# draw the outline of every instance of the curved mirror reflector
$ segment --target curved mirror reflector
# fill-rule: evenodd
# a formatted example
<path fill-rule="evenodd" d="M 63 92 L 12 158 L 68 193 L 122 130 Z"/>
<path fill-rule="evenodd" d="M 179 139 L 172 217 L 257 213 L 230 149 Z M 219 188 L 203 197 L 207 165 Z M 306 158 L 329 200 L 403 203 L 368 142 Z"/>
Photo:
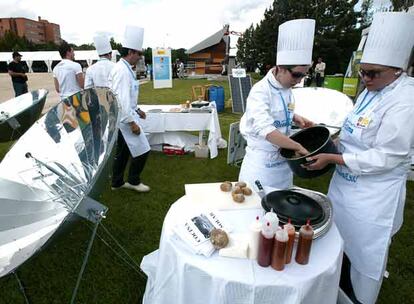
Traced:
<path fill-rule="evenodd" d="M 44 89 L 39 89 L 19 96 L 4 102 L 0 103 L 0 142 L 5 142 L 17 139 L 39 118 L 43 109 L 48 93 L 48 91 Z"/>
<path fill-rule="evenodd" d="M 93 88 L 78 93 L 63 100 L 51 109 L 22 136 L 5 156 L 0 165 L 0 277 L 10 272 L 38 251 L 82 202 L 83 198 L 90 194 L 109 159 L 116 140 L 118 119 L 118 105 L 114 94 L 107 88 Z"/>
<path fill-rule="evenodd" d="M 308 87 L 306 88 L 296 88 L 292 90 L 295 103 L 295 113 L 307 118 L 317 124 L 325 124 L 329 126 L 335 126 L 339 128 L 341 127 L 347 115 L 353 108 L 352 100 L 346 95 L 338 91 L 325 88 Z M 329 128 L 331 134 L 338 132 L 338 129 L 333 128 Z"/>

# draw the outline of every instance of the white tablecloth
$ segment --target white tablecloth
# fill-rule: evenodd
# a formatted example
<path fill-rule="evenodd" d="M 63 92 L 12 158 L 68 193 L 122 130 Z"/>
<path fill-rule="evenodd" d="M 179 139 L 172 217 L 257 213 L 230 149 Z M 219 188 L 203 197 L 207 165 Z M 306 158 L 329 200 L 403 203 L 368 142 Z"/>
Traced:
<path fill-rule="evenodd" d="M 222 139 L 221 134 L 220 126 L 216 109 L 212 108 L 212 113 L 204 112 L 192 112 L 186 113 L 168 112 L 172 108 L 180 108 L 180 105 L 141 105 L 140 107 L 147 115 L 146 119 L 140 121 L 143 129 L 146 134 L 148 134 L 148 138 L 151 145 L 166 143 L 179 146 L 184 146 L 189 140 L 191 144 L 197 143 L 197 139 L 191 142 L 190 136 L 185 137 L 178 131 L 203 131 L 208 130 L 209 134 L 207 144 L 210 151 L 210 157 L 213 158 L 218 155 L 218 147 L 224 147 L 226 142 Z M 152 113 L 148 111 L 154 109 L 161 109 L 163 112 Z"/>
<path fill-rule="evenodd" d="M 245 304 L 290 303 L 323 304 L 336 303 L 342 259 L 343 242 L 335 225 L 322 237 L 313 242 L 309 265 L 302 266 L 293 261 L 281 272 L 277 272 L 270 267 L 264 268 L 259 266 L 256 261 L 251 260 L 220 257 L 216 252 L 209 258 L 199 255 L 192 254 L 188 248 L 172 231 L 174 226 L 196 210 L 199 211 L 200 205 L 195 206 L 185 195 L 172 205 L 164 221 L 159 249 L 144 257 L 140 267 L 148 275 L 148 279 L 143 304 L 225 304 Z M 264 211 L 260 209 L 243 209 L 245 210 L 218 211 L 219 216 L 234 227 L 234 233 L 245 233 L 252 218 Z"/>

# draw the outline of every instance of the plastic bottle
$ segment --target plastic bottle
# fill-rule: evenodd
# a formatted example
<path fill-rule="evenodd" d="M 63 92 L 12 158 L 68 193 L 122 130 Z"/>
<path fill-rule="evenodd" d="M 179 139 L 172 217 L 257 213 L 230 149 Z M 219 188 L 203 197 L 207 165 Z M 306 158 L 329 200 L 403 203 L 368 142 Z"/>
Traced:
<path fill-rule="evenodd" d="M 255 221 L 251 224 L 249 228 L 249 232 L 248 255 L 249 259 L 257 260 L 258 255 L 259 241 L 261 233 L 262 225 L 262 224 L 259 219 L 259 215 L 258 217 L 257 215 Z"/>
<path fill-rule="evenodd" d="M 289 217 L 288 222 L 288 223 L 284 225 L 284 229 L 287 231 L 289 240 L 288 241 L 286 254 L 286 258 L 285 263 L 288 264 L 291 262 L 295 238 L 295 227 L 291 224 L 291 220 Z"/>
<path fill-rule="evenodd" d="M 272 268 L 279 271 L 283 270 L 285 265 L 286 253 L 289 237 L 288 238 L 288 233 L 285 229 L 279 228 L 276 233 L 275 238 L 273 249 L 271 264 Z"/>
<path fill-rule="evenodd" d="M 259 243 L 258 262 L 259 266 L 265 267 L 269 266 L 271 263 L 271 259 L 274 240 L 274 235 L 273 230 L 270 225 L 270 222 L 266 222 L 266 225 L 264 225 L 261 231 Z"/>
<path fill-rule="evenodd" d="M 273 209 L 271 209 L 271 211 L 266 213 L 264 216 L 264 220 L 266 223 L 266 221 L 270 223 L 271 228 L 272 228 L 275 234 L 279 226 L 279 220 L 277 215 L 273 211 Z"/>
<path fill-rule="evenodd" d="M 309 261 L 310 254 L 313 236 L 314 232 L 313 229 L 310 224 L 310 220 L 308 220 L 306 225 L 304 225 L 300 228 L 299 233 L 299 238 L 297 250 L 295 259 L 298 264 L 306 265 Z"/>

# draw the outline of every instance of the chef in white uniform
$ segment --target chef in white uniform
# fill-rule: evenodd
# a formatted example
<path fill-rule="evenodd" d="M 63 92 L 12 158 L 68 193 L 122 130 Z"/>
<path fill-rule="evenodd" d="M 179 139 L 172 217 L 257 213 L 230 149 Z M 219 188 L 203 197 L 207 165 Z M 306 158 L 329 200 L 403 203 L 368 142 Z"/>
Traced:
<path fill-rule="evenodd" d="M 414 15 L 406 13 L 375 13 L 361 61 L 360 76 L 367 87 L 358 98 L 353 111 L 347 117 L 342 128 L 339 147 L 341 155 L 321 154 L 308 159 L 317 161 L 308 169 L 319 169 L 330 163 L 337 164 L 335 173 L 331 181 L 328 195 L 334 206 L 334 219 L 345 242 L 345 253 L 350 262 L 350 278 L 355 298 L 362 303 L 375 303 L 378 296 L 386 266 L 388 251 L 392 236 L 399 230 L 402 224 L 406 190 L 406 181 L 414 146 L 414 80 L 405 73 L 414 44 Z"/>
<path fill-rule="evenodd" d="M 109 87 L 109 83 L 108 78 L 109 78 L 109 74 L 115 65 L 115 63 L 111 61 L 112 57 L 112 49 L 110 43 L 109 37 L 102 35 L 100 35 L 93 38 L 96 50 L 99 56 L 99 60 L 94 64 L 89 67 L 86 71 L 85 80 L 85 88 L 96 87 Z"/>
<path fill-rule="evenodd" d="M 144 168 L 150 149 L 149 143 L 139 123 L 140 118 L 145 120 L 145 113 L 138 108 L 137 104 L 139 92 L 139 82 L 132 68 L 142 56 L 142 49 L 144 29 L 136 26 L 127 26 L 125 32 L 123 43 L 123 47 L 120 52 L 122 57 L 112 70 L 109 77 L 110 88 L 116 93 L 120 107 L 121 115 L 119 129 L 117 147 L 113 166 L 112 189 L 126 188 L 140 192 L 146 192 L 150 190 L 150 187 L 142 183 L 140 177 L 141 173 Z M 128 177 L 128 181 L 124 182 L 124 174 L 129 158 L 131 158 Z"/>
<path fill-rule="evenodd" d="M 247 142 L 246 154 L 241 167 L 239 179 L 253 185 L 256 180 L 260 180 L 262 185 L 283 189 L 292 186 L 293 175 L 286 161 L 279 153 L 280 148 L 292 149 L 301 155 L 306 155 L 307 151 L 298 143 L 289 138 L 292 121 L 302 128 L 312 126 L 312 122 L 294 113 L 294 101 L 291 88 L 302 80 L 309 69 L 311 64 L 315 25 L 315 21 L 310 19 L 298 19 L 285 22 L 279 26 L 276 67 L 272 68 L 263 79 L 253 86 L 247 99 L 246 110 L 240 121 L 240 130 Z"/>

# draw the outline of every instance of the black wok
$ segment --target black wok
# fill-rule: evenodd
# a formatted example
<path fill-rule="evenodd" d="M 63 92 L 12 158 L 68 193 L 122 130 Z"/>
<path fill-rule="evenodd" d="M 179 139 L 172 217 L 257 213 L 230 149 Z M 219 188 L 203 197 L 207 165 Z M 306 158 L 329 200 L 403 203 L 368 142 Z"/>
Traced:
<path fill-rule="evenodd" d="M 309 171 L 301 166 L 309 163 L 305 158 L 321 153 L 333 153 L 337 155 L 338 151 L 334 143 L 331 138 L 329 130 L 323 126 L 314 126 L 300 131 L 290 136 L 291 139 L 299 143 L 310 152 L 308 155 L 298 157 L 293 150 L 282 148 L 280 151 L 281 155 L 287 160 L 289 166 L 295 175 L 304 178 L 310 178 L 317 177 L 327 172 L 336 165 L 331 164 L 327 165 L 324 169 Z"/>

